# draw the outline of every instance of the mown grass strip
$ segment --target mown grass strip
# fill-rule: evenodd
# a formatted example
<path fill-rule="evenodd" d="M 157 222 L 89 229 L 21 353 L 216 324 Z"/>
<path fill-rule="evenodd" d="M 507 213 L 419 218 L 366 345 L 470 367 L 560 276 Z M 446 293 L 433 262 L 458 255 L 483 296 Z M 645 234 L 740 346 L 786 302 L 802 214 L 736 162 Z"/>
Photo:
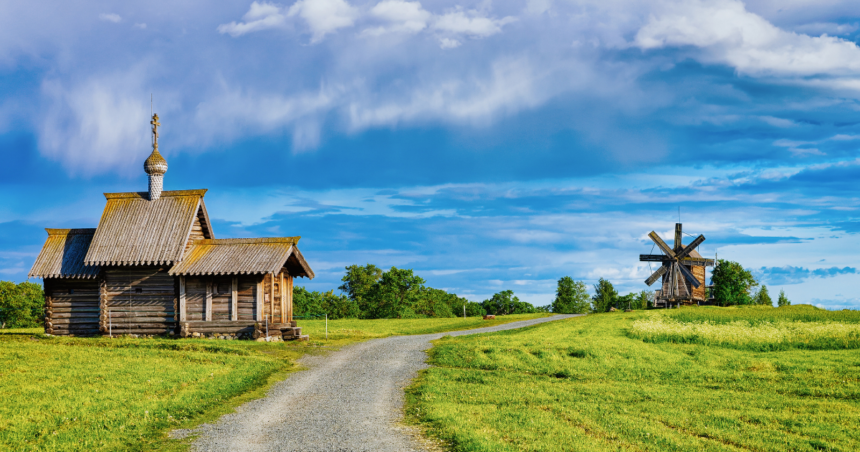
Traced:
<path fill-rule="evenodd" d="M 641 313 L 595 315 L 539 325 L 527 330 L 440 339 L 430 353 L 432 366 L 407 391 L 407 414 L 434 436 L 448 443 L 454 451 L 567 451 L 574 450 L 713 451 L 744 450 L 775 451 L 860 450 L 860 434 L 854 426 L 860 419 L 860 355 L 851 350 L 757 352 L 694 344 L 648 343 L 628 336 L 627 331 Z"/>

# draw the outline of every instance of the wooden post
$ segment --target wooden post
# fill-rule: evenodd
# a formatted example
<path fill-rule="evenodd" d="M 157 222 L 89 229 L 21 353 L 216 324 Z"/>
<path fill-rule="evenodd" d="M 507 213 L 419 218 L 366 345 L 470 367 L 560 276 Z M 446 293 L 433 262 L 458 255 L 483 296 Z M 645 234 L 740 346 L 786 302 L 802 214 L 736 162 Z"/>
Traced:
<path fill-rule="evenodd" d="M 206 286 L 205 312 L 205 321 L 212 321 L 212 280 L 208 280 Z"/>
<path fill-rule="evenodd" d="M 232 281 L 232 285 L 231 308 L 231 321 L 238 321 L 238 278 L 233 276 Z"/>
<path fill-rule="evenodd" d="M 255 302 L 255 320 L 260 323 L 263 319 L 263 283 L 262 281 L 258 281 L 256 285 Z"/>
<path fill-rule="evenodd" d="M 179 299 L 179 321 L 183 322 L 187 321 L 186 306 L 186 281 L 185 276 L 179 276 L 179 286 L 180 290 Z"/>
<path fill-rule="evenodd" d="M 287 323 L 286 302 L 286 297 L 285 295 L 286 291 L 285 280 L 283 271 L 281 271 L 279 275 L 280 282 L 279 286 L 280 306 L 280 323 Z"/>
<path fill-rule="evenodd" d="M 287 300 L 287 317 L 286 322 L 292 322 L 293 316 L 293 276 L 288 274 L 287 279 L 287 288 L 286 292 Z"/>
<path fill-rule="evenodd" d="M 269 302 L 269 318 L 271 318 L 271 321 L 274 322 L 274 285 L 275 287 L 274 273 L 270 273 L 270 279 Z"/>

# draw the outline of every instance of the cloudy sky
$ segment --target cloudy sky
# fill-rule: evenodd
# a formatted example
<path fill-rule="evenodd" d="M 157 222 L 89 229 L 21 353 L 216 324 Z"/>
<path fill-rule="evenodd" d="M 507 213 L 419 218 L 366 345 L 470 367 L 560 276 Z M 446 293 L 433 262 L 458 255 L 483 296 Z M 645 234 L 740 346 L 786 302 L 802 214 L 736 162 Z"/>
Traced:
<path fill-rule="evenodd" d="M 209 188 L 205 199 L 218 237 L 302 235 L 300 246 L 318 276 L 306 286 L 319 291 L 336 288 L 347 264 L 412 267 L 431 284 L 478 301 L 504 288 L 539 306 L 551 302 L 558 277 L 568 275 L 592 284 L 601 276 L 610 279 L 622 292 L 642 290 L 650 269 L 637 259 L 653 247 L 645 235 L 653 229 L 668 238 L 680 214 L 686 232 L 706 235 L 701 254 L 734 260 L 755 271 L 774 296 L 783 288 L 792 301 L 837 308 L 859 308 L 860 199 L 856 190 L 860 171 L 860 16 L 855 1 L 825 0 L 486 1 L 312 0 L 278 3 L 241 1 L 29 2 L 12 0 L 0 6 L 0 279 L 23 281 L 51 227 L 96 227 L 104 204 L 103 192 L 146 190 L 142 163 L 150 151 L 150 93 L 162 124 L 160 148 L 169 162 L 165 189 Z"/>

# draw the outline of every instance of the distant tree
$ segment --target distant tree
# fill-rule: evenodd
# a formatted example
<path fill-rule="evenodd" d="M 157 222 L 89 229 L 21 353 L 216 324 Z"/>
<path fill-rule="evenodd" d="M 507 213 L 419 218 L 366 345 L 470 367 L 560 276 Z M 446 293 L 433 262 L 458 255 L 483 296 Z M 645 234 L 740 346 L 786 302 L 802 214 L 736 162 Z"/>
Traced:
<path fill-rule="evenodd" d="M 653 292 L 649 290 L 641 290 L 637 295 L 634 309 L 641 310 L 647 309 L 652 307 L 653 299 Z"/>
<path fill-rule="evenodd" d="M 579 314 L 588 312 L 589 308 L 590 297 L 588 293 L 586 284 L 582 281 L 574 281 L 570 276 L 564 276 L 558 280 L 558 285 L 555 299 L 552 303 L 551 308 L 553 313 L 572 314 Z"/>
<path fill-rule="evenodd" d="M 629 293 L 622 296 L 617 296 L 613 305 L 617 309 L 635 309 L 634 305 L 637 300 L 638 294 L 636 293 Z"/>
<path fill-rule="evenodd" d="M 521 301 L 515 296 L 513 291 L 506 290 L 495 294 L 489 299 L 483 301 L 482 306 L 487 314 L 496 315 L 521 314 L 537 312 L 535 307 L 529 303 Z"/>
<path fill-rule="evenodd" d="M 739 263 L 720 259 L 712 274 L 713 296 L 719 306 L 744 305 L 748 305 L 753 303 L 753 298 L 750 293 L 758 284 L 758 283 L 750 271 L 743 268 Z"/>
<path fill-rule="evenodd" d="M 604 278 L 600 278 L 597 284 L 594 285 L 595 294 L 592 298 L 592 310 L 597 313 L 610 311 L 608 310 L 613 307 L 618 297 L 618 293 L 610 282 Z"/>
<path fill-rule="evenodd" d="M 781 289 L 779 295 L 777 303 L 779 307 L 787 306 L 791 305 L 791 303 L 786 296 L 784 292 L 785 291 Z"/>
<path fill-rule="evenodd" d="M 294 288 L 293 299 L 293 305 L 294 315 L 298 317 L 304 317 L 328 315 L 329 319 L 354 318 L 359 318 L 361 313 L 356 302 L 345 295 L 335 295 L 333 290 L 328 292 L 323 292 L 309 291 L 303 287 L 299 286 Z"/>
<path fill-rule="evenodd" d="M 757 292 L 754 298 L 754 303 L 759 305 L 773 306 L 773 302 L 770 296 L 767 288 L 765 285 L 761 285 L 760 289 Z"/>
<path fill-rule="evenodd" d="M 23 282 L 18 284 L 8 281 L 0 281 L 0 327 L 9 328 L 29 328 L 42 326 L 44 322 L 44 293 L 41 285 L 28 282 Z"/>
<path fill-rule="evenodd" d="M 369 314 L 375 310 L 374 307 L 377 304 L 374 299 L 377 283 L 382 277 L 383 271 L 374 265 L 368 264 L 365 266 L 353 265 L 346 267 L 346 273 L 342 280 L 343 284 L 338 288 L 343 292 L 352 300 L 356 303 L 362 313 L 362 317 L 369 318 Z"/>
<path fill-rule="evenodd" d="M 369 318 L 418 318 L 426 316 L 415 309 L 420 301 L 425 281 L 420 277 L 414 274 L 412 269 L 400 269 L 393 267 L 388 271 L 384 273 L 375 288 L 374 298 L 377 304 L 371 307 L 367 313 Z"/>

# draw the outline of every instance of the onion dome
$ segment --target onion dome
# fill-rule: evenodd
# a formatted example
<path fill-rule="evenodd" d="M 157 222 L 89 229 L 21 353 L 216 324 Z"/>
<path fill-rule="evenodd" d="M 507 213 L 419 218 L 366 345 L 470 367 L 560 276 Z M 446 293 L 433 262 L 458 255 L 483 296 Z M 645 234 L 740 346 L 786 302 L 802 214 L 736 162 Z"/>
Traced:
<path fill-rule="evenodd" d="M 161 175 L 165 174 L 168 168 L 167 162 L 164 158 L 158 151 L 157 146 L 148 158 L 144 161 L 144 169 L 147 174 L 152 175 Z"/>

